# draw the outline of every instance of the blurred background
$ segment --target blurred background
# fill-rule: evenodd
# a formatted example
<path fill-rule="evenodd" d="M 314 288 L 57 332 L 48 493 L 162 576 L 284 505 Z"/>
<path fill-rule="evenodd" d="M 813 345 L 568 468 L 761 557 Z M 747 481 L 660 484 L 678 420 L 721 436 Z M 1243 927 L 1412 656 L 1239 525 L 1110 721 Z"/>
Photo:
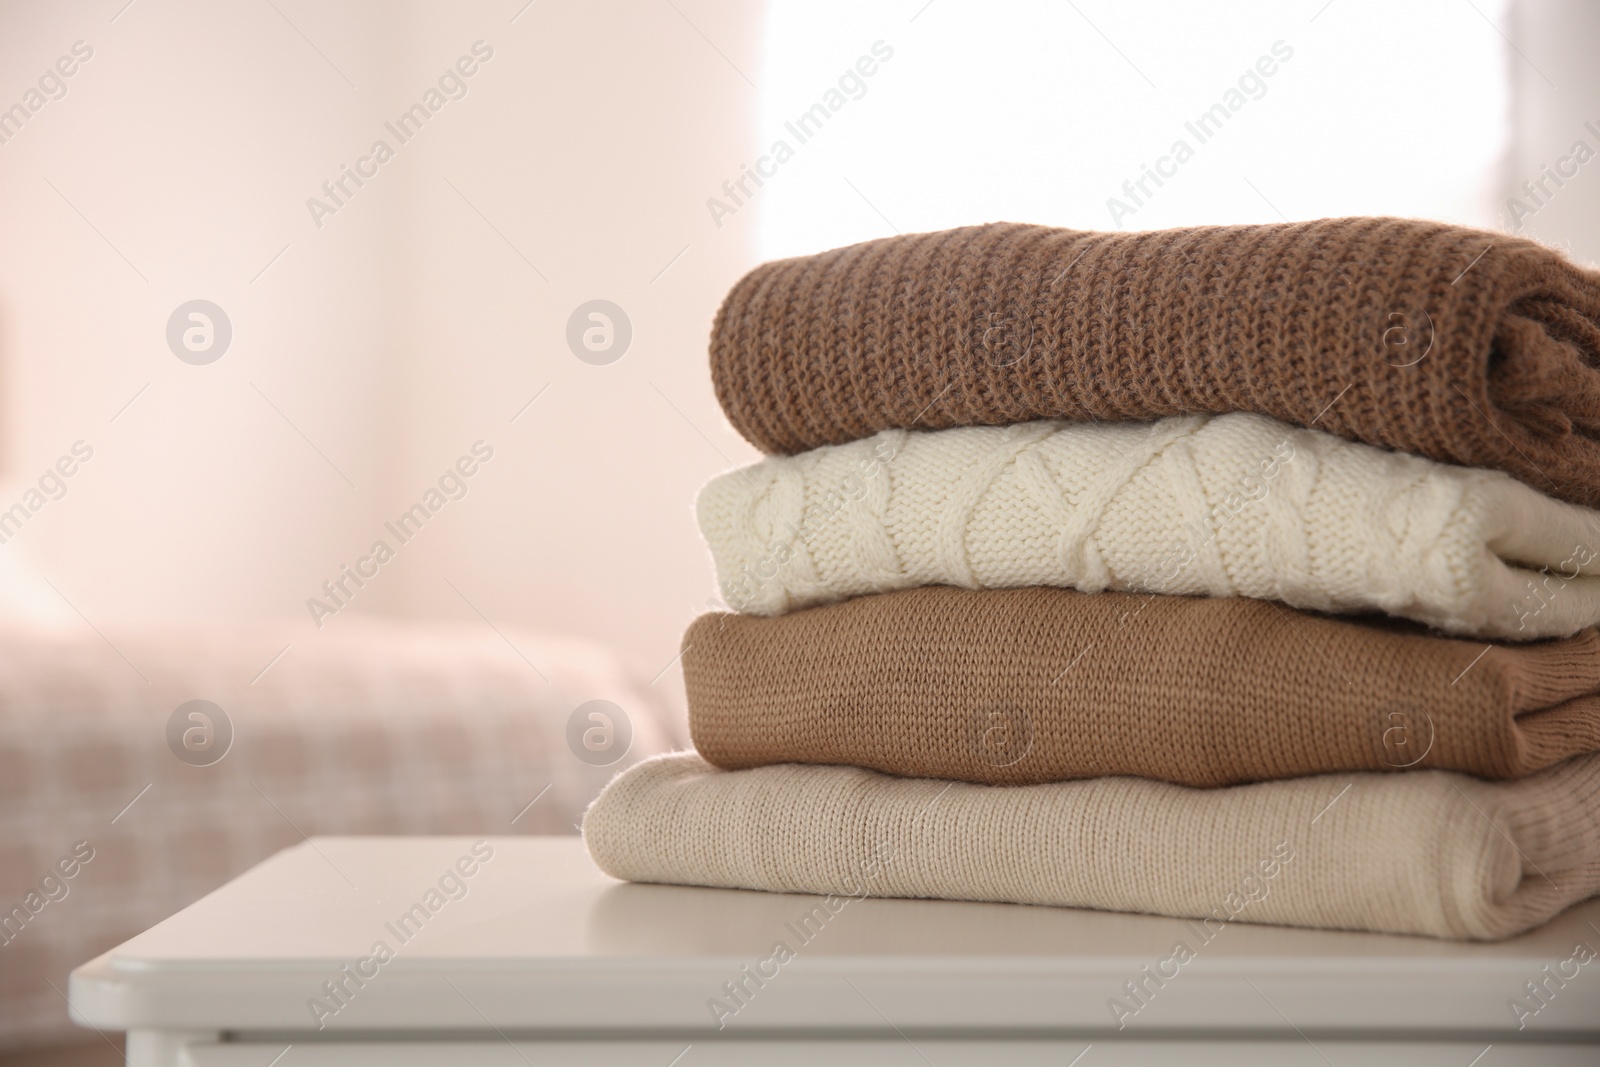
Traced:
<path fill-rule="evenodd" d="M 1094 229 L 1144 229 L 1375 213 L 1427 217 L 1536 237 L 1591 265 L 1600 259 L 1600 6 L 1575 0 L 1319 0 L 1243 3 L 711 0 L 486 0 L 471 2 L 113 0 L 51 4 L 0 2 L 0 908 L 0 1063 L 114 1060 L 114 1045 L 66 1023 L 65 973 L 283 846 L 315 833 L 564 832 L 618 766 L 683 742 L 678 640 L 689 620 L 718 604 L 710 563 L 692 520 L 695 491 L 714 474 L 758 458 L 721 417 L 706 368 L 705 341 L 721 295 L 752 264 L 881 236 L 1003 219 Z M 81 841 L 94 853 L 62 894 L 30 892 Z M 1229 116 L 1195 136 L 1194 125 L 1221 102 Z"/>

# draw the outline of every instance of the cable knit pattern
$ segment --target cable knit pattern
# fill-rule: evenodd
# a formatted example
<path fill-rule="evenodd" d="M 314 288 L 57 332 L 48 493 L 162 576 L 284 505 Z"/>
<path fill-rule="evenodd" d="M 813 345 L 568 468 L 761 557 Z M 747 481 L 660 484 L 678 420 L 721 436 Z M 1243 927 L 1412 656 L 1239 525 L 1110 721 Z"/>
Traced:
<path fill-rule="evenodd" d="M 1016 785 L 1109 775 L 1132 775 L 1205 787 L 1328 772 L 1439 768 L 1494 778 L 1521 777 L 1582 753 L 1600 751 L 1600 632 L 1589 630 L 1567 640 L 1495 646 L 1431 635 L 1408 624 L 1379 625 L 1293 611 L 1259 600 L 1076 592 L 1042 587 L 976 591 L 934 586 L 860 598 L 771 618 L 721 613 L 703 615 L 684 635 L 682 660 L 691 734 L 701 755 L 724 770 L 780 763 L 849 764 L 906 776 Z"/>
<path fill-rule="evenodd" d="M 1295 223 L 1108 234 L 1005 223 L 898 236 L 759 266 L 735 285 L 716 317 L 709 349 L 717 397 L 733 426 L 766 453 L 789 453 L 858 439 L 887 428 L 937 429 L 1042 419 L 1141 420 L 1188 414 L 1255 412 L 1363 442 L 1466 466 L 1499 469 L 1556 498 L 1600 507 L 1600 275 L 1528 239 L 1418 219 L 1338 218 Z"/>
<path fill-rule="evenodd" d="M 937 583 L 975 589 L 1042 585 L 1274 599 L 1304 609 L 1337 612 L 1381 611 L 1457 634 L 1513 640 L 1569 635 L 1600 621 L 1600 514 L 1542 496 L 1502 473 L 1453 467 L 1240 413 L 1112 424 L 1045 422 L 927 432 L 886 431 L 868 439 L 759 463 L 715 478 L 699 495 L 698 514 L 727 604 L 738 611 L 767 615 L 862 595 Z"/>
<path fill-rule="evenodd" d="M 780 766 L 720 772 L 692 753 L 644 761 L 615 778 L 585 814 L 583 833 L 594 862 L 614 877 L 642 881 L 822 894 L 948 898 L 1111 909 L 1178 916 L 1494 940 L 1525 931 L 1600 890 L 1600 756 L 1580 757 L 1529 778 L 1493 785 L 1444 771 L 1320 776 L 1202 791 L 1130 777 L 1009 787 L 895 778 L 856 768 Z"/>

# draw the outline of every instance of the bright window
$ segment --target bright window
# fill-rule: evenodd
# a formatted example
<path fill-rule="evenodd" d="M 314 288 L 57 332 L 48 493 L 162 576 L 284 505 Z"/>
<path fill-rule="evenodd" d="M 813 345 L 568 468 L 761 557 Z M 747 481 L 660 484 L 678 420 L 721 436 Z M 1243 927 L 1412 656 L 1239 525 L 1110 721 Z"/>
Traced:
<path fill-rule="evenodd" d="M 915 1 L 893 6 L 833 0 L 771 0 L 760 75 L 760 168 L 770 175 L 750 198 L 758 206 L 762 258 L 800 254 L 883 235 L 1003 219 L 1094 229 L 1141 229 L 1359 214 L 1423 216 L 1489 227 L 1500 225 L 1499 171 L 1505 150 L 1509 96 L 1503 2 L 1480 0 L 1420 4 L 1335 0 L 1328 4 L 1241 3 L 1230 5 L 1010 2 Z"/>

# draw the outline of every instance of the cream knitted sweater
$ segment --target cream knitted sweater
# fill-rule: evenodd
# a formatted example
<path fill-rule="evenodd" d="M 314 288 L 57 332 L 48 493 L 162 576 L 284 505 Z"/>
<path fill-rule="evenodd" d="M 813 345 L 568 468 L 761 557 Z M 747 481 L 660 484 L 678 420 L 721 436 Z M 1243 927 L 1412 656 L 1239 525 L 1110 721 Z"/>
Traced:
<path fill-rule="evenodd" d="M 1543 496 L 1504 474 L 1442 464 L 1243 413 L 1106 424 L 1049 421 L 925 432 L 889 430 L 858 441 L 764 461 L 715 478 L 699 495 L 698 516 L 730 608 L 766 616 L 858 595 L 935 584 L 984 589 L 1041 585 L 1217 596 L 1246 595 L 1329 612 L 1383 611 L 1458 634 L 1515 640 L 1567 635 L 1600 621 L 1600 513 Z"/>
<path fill-rule="evenodd" d="M 1446 771 L 1338 774 L 1204 790 L 1133 778 L 1105 778 L 1027 786 L 988 786 L 894 777 L 852 767 L 780 765 L 719 772 L 690 752 L 645 760 L 614 779 L 586 813 L 582 829 L 591 855 L 604 872 L 628 880 L 824 894 L 949 898 L 1084 907 L 1193 917 L 1206 928 L 1236 920 L 1476 939 L 1500 939 L 1533 927 L 1600 890 L 1600 756 L 1583 756 L 1516 782 L 1488 783 Z"/>

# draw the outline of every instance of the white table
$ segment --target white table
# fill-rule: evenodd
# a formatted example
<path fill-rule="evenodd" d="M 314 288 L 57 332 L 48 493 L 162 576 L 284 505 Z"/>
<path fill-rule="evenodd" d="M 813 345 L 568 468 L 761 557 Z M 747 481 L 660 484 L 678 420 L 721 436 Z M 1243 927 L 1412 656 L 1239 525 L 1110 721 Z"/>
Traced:
<path fill-rule="evenodd" d="M 952 1067 L 969 1064 L 1111 1065 L 1145 1063 L 1494 1067 L 1506 1064 L 1600 1064 L 1600 959 L 1583 965 L 1519 1026 L 1508 1004 L 1547 965 L 1559 971 L 1578 942 L 1600 949 L 1600 902 L 1585 903 L 1525 938 L 1489 945 L 1232 924 L 1205 943 L 1181 920 L 1020 906 L 868 899 L 814 912 L 823 898 L 617 883 L 594 869 L 577 838 L 492 838 L 492 858 L 474 861 L 470 838 L 319 838 L 292 848 L 73 974 L 70 996 L 78 1022 L 128 1033 L 128 1062 L 136 1067 L 314 1067 L 337 1064 L 672 1065 L 829 1063 Z M 1168 955 L 1180 940 L 1196 955 L 1151 992 L 1119 1029 L 1108 1002 L 1135 1004 L 1123 987 Z M 786 962 L 769 959 L 780 940 L 794 952 Z M 746 994 L 735 999 L 723 984 L 743 980 Z"/>

